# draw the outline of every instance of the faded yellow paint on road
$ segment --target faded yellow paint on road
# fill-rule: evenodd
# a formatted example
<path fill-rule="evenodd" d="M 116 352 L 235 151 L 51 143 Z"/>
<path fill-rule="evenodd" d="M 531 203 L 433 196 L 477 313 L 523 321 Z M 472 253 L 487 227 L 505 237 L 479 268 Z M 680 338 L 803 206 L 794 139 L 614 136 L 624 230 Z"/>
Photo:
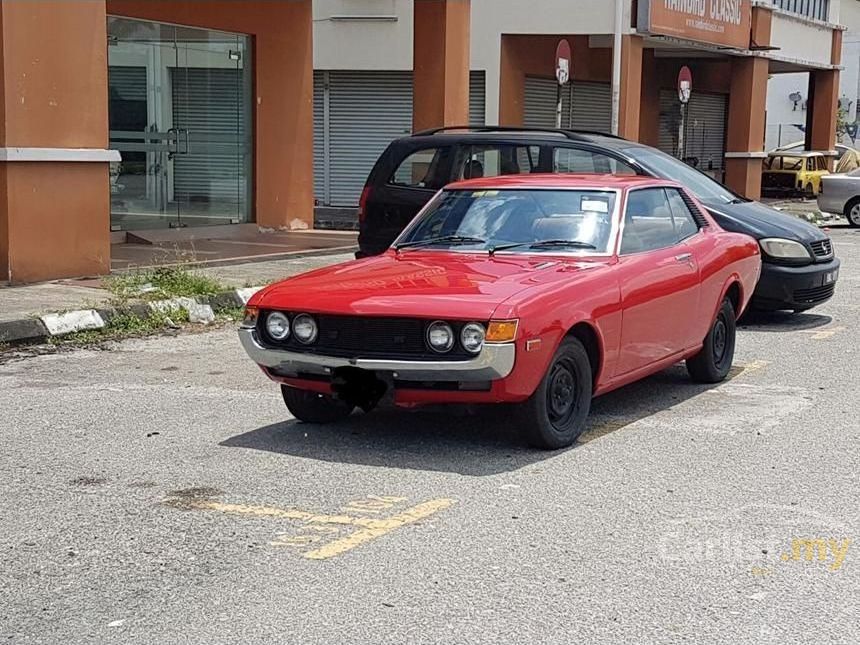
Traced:
<path fill-rule="evenodd" d="M 754 360 L 750 362 L 732 369 L 730 373 L 730 378 L 736 378 L 750 374 L 754 372 L 759 371 L 770 365 L 770 361 L 758 360 Z"/>
<path fill-rule="evenodd" d="M 227 503 L 205 498 L 168 498 L 164 503 L 169 506 L 184 510 L 198 510 L 219 512 L 228 515 L 298 521 L 304 524 L 303 529 L 313 531 L 315 535 L 292 535 L 283 534 L 276 540 L 270 543 L 274 546 L 289 546 L 302 547 L 319 542 L 327 536 L 341 534 L 338 527 L 357 529 L 348 535 L 330 542 L 302 555 L 307 558 L 317 560 L 327 559 L 339 555 L 409 524 L 417 523 L 453 505 L 455 500 L 445 498 L 427 501 L 386 518 L 358 517 L 342 514 L 336 515 L 320 514 L 298 509 L 268 506 Z M 388 497 L 370 496 L 365 500 L 350 502 L 345 508 L 360 512 L 376 512 L 408 499 L 401 497 Z"/>
<path fill-rule="evenodd" d="M 380 522 L 384 522 L 386 526 L 364 528 L 338 540 L 329 543 L 315 550 L 303 554 L 305 558 L 320 560 L 330 558 L 341 554 L 363 544 L 383 536 L 398 528 L 414 523 L 427 518 L 451 506 L 455 500 L 447 499 L 438 499 L 425 502 Z"/>
<path fill-rule="evenodd" d="M 839 327 L 832 327 L 820 330 L 802 330 L 802 333 L 809 334 L 813 340 L 826 340 L 831 338 L 838 333 L 845 331 L 845 327 L 837 326 Z"/>

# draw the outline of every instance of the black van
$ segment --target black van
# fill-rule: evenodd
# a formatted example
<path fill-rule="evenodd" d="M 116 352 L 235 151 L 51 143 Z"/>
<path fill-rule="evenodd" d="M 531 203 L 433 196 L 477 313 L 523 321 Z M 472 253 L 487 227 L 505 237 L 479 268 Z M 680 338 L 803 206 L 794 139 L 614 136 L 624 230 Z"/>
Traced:
<path fill-rule="evenodd" d="M 829 236 L 813 225 L 740 196 L 702 172 L 654 148 L 598 132 L 490 127 L 451 127 L 424 131 L 393 141 L 377 161 L 362 192 L 359 210 L 360 229 L 358 258 L 383 253 L 434 194 L 451 182 L 478 177 L 528 173 L 593 173 L 646 175 L 679 181 L 694 193 L 724 229 L 751 235 L 761 243 L 763 263 L 762 274 L 751 305 L 756 309 L 804 311 L 828 300 L 834 293 L 840 264 Z"/>

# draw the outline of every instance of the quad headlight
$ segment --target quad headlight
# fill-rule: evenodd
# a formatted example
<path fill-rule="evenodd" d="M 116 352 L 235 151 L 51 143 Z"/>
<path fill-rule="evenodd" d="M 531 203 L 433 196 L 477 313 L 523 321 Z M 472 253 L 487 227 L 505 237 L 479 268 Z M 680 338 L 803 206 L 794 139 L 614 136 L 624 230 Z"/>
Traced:
<path fill-rule="evenodd" d="M 296 339 L 303 344 L 311 344 L 317 339 L 318 333 L 318 326 L 313 317 L 307 314 L 299 314 L 294 319 L 292 325 L 292 331 Z"/>
<path fill-rule="evenodd" d="M 468 323 L 462 329 L 460 335 L 460 342 L 464 349 L 470 353 L 477 354 L 482 350 L 486 335 L 485 327 L 477 323 Z"/>
<path fill-rule="evenodd" d="M 441 353 L 449 352 L 453 347 L 455 340 L 454 332 L 450 325 L 443 321 L 437 321 L 432 323 L 428 326 L 426 336 L 428 344 L 432 350 Z"/>
<path fill-rule="evenodd" d="M 765 254 L 775 259 L 794 260 L 808 260 L 812 258 L 807 248 L 802 244 L 796 241 L 778 238 L 766 238 L 759 241 L 761 247 Z"/>
<path fill-rule="evenodd" d="M 290 334 L 290 322 L 287 316 L 280 312 L 270 312 L 266 319 L 266 328 L 269 335 L 275 340 L 281 341 L 287 339 Z"/>

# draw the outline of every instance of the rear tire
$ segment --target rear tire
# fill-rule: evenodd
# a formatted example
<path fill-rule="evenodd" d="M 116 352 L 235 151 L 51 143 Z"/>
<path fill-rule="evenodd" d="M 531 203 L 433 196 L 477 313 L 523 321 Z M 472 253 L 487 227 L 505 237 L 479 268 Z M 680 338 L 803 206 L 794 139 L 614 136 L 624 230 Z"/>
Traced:
<path fill-rule="evenodd" d="M 860 198 L 854 198 L 845 206 L 844 215 L 851 227 L 860 227 Z"/>
<path fill-rule="evenodd" d="M 523 424 L 524 437 L 530 445 L 542 449 L 553 450 L 571 446 L 584 431 L 592 397 L 592 371 L 587 352 L 581 342 L 576 338 L 568 337 L 563 340 L 536 390 L 530 398 L 519 406 L 518 412 Z"/>
<path fill-rule="evenodd" d="M 352 406 L 330 396 L 310 391 L 302 390 L 285 385 L 281 385 L 282 395 L 287 408 L 295 418 L 306 423 L 321 424 L 331 423 L 345 419 L 354 411 Z"/>
<path fill-rule="evenodd" d="M 732 365 L 735 347 L 736 335 L 736 317 L 733 305 L 727 297 L 723 301 L 715 319 L 699 353 L 686 361 L 686 366 L 690 376 L 695 382 L 706 383 L 717 383 L 722 381 L 727 377 Z"/>

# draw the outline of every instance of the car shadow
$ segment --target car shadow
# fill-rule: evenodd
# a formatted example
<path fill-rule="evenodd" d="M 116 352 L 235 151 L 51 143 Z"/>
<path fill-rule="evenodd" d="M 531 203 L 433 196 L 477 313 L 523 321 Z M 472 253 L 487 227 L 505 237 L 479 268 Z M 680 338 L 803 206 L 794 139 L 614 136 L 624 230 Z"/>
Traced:
<path fill-rule="evenodd" d="M 716 386 L 692 383 L 681 364 L 648 378 L 593 400 L 588 429 L 574 447 L 554 452 L 532 449 L 525 445 L 518 432 L 512 405 L 462 406 L 442 406 L 409 410 L 376 410 L 369 414 L 356 413 L 343 422 L 326 425 L 313 425 L 291 420 L 265 426 L 224 440 L 218 445 L 264 451 L 325 462 L 391 468 L 444 472 L 480 477 L 515 471 L 599 441 L 641 419 L 679 404 Z M 730 379 L 741 372 L 743 368 L 735 367 L 730 375 Z"/>
<path fill-rule="evenodd" d="M 825 326 L 832 322 L 832 317 L 825 315 L 809 313 L 794 313 L 782 311 L 772 312 L 750 311 L 743 315 L 738 324 L 738 330 L 756 332 L 784 332 L 810 330 Z"/>

